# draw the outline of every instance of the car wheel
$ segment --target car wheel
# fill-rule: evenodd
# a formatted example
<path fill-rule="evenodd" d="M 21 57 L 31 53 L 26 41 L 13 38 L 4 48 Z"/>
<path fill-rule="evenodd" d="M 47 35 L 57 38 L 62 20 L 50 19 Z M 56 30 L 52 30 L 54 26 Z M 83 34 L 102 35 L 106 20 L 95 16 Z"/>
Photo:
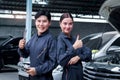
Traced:
<path fill-rule="evenodd" d="M 26 77 L 19 75 L 19 80 L 30 80 L 28 79 L 30 78 Z"/>
<path fill-rule="evenodd" d="M 3 67 L 4 65 L 4 63 L 3 59 L 0 59 L 0 72 Z"/>

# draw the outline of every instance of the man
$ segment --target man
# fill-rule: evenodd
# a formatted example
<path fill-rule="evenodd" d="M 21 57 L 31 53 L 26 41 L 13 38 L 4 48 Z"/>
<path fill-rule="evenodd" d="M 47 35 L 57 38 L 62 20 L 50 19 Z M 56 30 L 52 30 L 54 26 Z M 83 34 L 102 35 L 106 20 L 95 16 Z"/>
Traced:
<path fill-rule="evenodd" d="M 51 22 L 51 16 L 49 12 L 45 11 L 39 11 L 35 16 L 35 26 L 36 24 L 37 33 L 33 35 L 31 39 L 30 39 L 26 44 L 24 39 L 20 40 L 19 44 L 19 48 L 18 50 L 20 54 L 20 56 L 25 57 L 31 56 L 30 57 L 30 66 L 27 70 L 26 72 L 30 75 L 30 80 L 53 80 L 52 74 L 52 70 L 54 69 L 56 62 L 56 42 L 54 38 L 50 32 L 49 33 L 49 29 Z"/>

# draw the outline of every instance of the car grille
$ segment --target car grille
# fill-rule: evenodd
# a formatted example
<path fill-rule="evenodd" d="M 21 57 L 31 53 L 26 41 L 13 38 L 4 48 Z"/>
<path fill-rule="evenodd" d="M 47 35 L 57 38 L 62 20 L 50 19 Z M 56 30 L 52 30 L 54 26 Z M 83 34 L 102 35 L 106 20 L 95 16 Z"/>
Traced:
<path fill-rule="evenodd" d="M 120 72 L 114 72 L 110 70 L 103 68 L 96 67 L 98 68 L 96 68 L 92 66 L 85 66 L 84 71 L 84 79 L 87 80 L 120 80 Z"/>

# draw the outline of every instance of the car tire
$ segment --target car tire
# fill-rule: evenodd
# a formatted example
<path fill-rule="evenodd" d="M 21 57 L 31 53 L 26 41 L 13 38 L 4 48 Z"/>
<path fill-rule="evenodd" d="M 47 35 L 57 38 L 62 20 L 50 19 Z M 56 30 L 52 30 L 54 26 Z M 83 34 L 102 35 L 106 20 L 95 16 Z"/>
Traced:
<path fill-rule="evenodd" d="M 0 72 L 1 70 L 4 66 L 4 62 L 3 59 L 0 59 Z"/>
<path fill-rule="evenodd" d="M 19 80 L 30 80 L 28 79 L 30 78 L 26 77 L 19 75 Z"/>

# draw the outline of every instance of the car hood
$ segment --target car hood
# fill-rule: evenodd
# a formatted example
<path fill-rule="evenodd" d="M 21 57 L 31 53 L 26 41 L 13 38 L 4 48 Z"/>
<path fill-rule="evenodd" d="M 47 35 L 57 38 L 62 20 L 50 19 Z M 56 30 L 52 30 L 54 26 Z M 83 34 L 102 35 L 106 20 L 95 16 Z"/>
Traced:
<path fill-rule="evenodd" d="M 106 0 L 102 5 L 99 11 L 99 15 L 103 16 L 109 23 L 111 25 L 112 25 L 113 28 L 119 32 L 120 32 L 120 0 Z"/>

